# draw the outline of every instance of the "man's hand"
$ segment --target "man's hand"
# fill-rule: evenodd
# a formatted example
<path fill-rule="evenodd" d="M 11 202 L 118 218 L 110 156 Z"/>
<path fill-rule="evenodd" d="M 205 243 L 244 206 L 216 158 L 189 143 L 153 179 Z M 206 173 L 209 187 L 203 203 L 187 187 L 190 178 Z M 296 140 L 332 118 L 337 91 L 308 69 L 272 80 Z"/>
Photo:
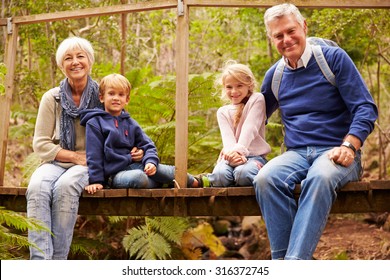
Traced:
<path fill-rule="evenodd" d="M 355 155 L 353 150 L 347 147 L 343 146 L 339 147 L 336 147 L 329 151 L 328 155 L 329 159 L 333 161 L 333 162 L 346 167 L 350 166 L 353 163 Z"/>

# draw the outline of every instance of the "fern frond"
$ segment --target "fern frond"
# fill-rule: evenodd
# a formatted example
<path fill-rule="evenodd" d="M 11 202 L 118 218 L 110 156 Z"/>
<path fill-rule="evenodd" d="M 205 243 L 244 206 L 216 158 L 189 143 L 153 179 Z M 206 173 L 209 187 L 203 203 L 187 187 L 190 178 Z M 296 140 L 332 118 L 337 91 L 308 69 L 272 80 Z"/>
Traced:
<path fill-rule="evenodd" d="M 146 225 L 151 227 L 155 230 L 160 233 L 171 242 L 176 244 L 180 244 L 181 238 L 184 232 L 189 228 L 189 224 L 188 219 L 180 217 L 147 217 L 145 220 Z"/>
<path fill-rule="evenodd" d="M 6 244 L 7 244 L 10 246 L 24 247 L 28 247 L 31 245 L 30 244 L 27 239 L 27 237 L 18 234 L 10 233 L 8 230 L 8 229 L 3 226 L 0 225 L 0 240 Z"/>
<path fill-rule="evenodd" d="M 163 260 L 170 256 L 171 252 L 171 247 L 169 243 L 159 234 L 150 230 L 148 226 L 144 225 L 140 227 L 133 228 L 128 231 L 128 235 L 125 236 L 122 243 L 126 251 L 129 252 L 130 257 L 133 257 L 137 259 L 150 260 Z"/>
<path fill-rule="evenodd" d="M 8 210 L 7 211 L 4 207 L 0 207 L 0 224 L 4 224 L 10 227 L 23 231 L 29 230 L 38 231 L 49 231 L 43 222 L 40 221 L 35 219 L 29 218 L 15 212 Z"/>
<path fill-rule="evenodd" d="M 70 247 L 70 250 L 71 254 L 78 254 L 86 256 L 89 260 L 92 260 L 93 258 L 92 253 L 82 244 L 74 242 L 73 241 Z"/>
<path fill-rule="evenodd" d="M 118 223 L 127 219 L 129 217 L 125 216 L 108 216 L 108 218 L 109 222 L 114 224 L 117 223 Z"/>
<path fill-rule="evenodd" d="M 40 164 L 41 163 L 41 159 L 39 157 L 36 153 L 30 153 L 25 159 L 22 166 L 22 177 L 23 179 L 21 185 L 25 187 L 27 187 L 29 180 L 30 182 L 30 177 Z"/>

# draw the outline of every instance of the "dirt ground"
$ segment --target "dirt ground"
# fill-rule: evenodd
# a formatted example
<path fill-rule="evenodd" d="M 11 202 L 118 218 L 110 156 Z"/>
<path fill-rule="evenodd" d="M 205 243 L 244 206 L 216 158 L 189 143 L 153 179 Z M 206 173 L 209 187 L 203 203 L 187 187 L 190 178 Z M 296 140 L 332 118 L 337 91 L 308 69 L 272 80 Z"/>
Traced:
<path fill-rule="evenodd" d="M 390 246 L 389 215 L 386 213 L 374 215 L 366 214 L 331 215 L 327 225 L 318 245 L 317 249 L 314 255 L 315 258 L 324 260 L 335 259 L 362 260 L 390 260 Z M 387 216 L 387 221 L 382 226 L 383 220 Z"/>

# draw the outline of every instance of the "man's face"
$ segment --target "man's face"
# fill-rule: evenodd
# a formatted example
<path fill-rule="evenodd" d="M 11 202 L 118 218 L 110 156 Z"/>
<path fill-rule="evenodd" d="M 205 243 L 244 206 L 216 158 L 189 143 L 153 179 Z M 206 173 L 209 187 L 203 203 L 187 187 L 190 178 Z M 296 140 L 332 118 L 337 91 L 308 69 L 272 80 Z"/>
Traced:
<path fill-rule="evenodd" d="M 295 67 L 297 62 L 302 55 L 305 49 L 306 45 L 306 39 L 307 27 L 305 21 L 303 27 L 301 26 L 293 15 L 288 15 L 274 20 L 269 23 L 270 35 L 273 43 L 277 49 L 279 53 L 285 57 L 289 60 L 291 66 Z"/>

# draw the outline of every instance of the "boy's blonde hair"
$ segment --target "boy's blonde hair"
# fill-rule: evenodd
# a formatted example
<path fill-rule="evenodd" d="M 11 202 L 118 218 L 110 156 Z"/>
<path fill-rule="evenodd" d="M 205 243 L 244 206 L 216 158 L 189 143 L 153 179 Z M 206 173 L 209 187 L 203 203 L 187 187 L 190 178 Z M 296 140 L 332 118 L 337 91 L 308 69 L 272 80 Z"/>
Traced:
<path fill-rule="evenodd" d="M 114 73 L 106 76 L 100 81 L 99 88 L 99 95 L 104 96 L 106 89 L 110 87 L 113 88 L 119 88 L 127 92 L 127 95 L 129 98 L 131 89 L 131 85 L 127 78 L 122 75 Z"/>

